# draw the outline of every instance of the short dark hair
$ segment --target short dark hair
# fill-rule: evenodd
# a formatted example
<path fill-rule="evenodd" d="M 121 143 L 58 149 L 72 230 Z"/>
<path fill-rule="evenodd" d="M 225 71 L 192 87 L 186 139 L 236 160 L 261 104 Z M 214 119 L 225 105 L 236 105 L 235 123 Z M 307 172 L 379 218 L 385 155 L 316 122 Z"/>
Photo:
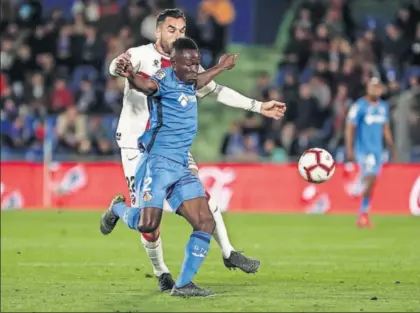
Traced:
<path fill-rule="evenodd" d="M 171 17 L 176 19 L 180 19 L 180 18 L 184 19 L 185 22 L 186 20 L 186 18 L 182 10 L 176 8 L 174 9 L 166 9 L 160 12 L 157 18 L 157 21 L 156 26 L 160 25 L 162 23 L 167 19 L 165 18 Z"/>
<path fill-rule="evenodd" d="M 173 44 L 173 48 L 172 46 L 173 51 L 177 53 L 186 50 L 199 50 L 199 49 L 197 45 L 193 39 L 186 37 L 182 37 L 184 38 L 178 38 Z"/>

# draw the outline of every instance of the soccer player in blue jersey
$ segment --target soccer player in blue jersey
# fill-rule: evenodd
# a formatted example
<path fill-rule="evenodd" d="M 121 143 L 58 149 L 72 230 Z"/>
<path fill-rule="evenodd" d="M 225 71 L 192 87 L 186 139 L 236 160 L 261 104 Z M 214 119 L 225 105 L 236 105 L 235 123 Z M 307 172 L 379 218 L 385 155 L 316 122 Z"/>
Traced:
<path fill-rule="evenodd" d="M 362 201 L 359 212 L 357 222 L 357 226 L 362 228 L 372 226 L 368 214 L 370 206 L 373 187 L 380 172 L 382 164 L 383 141 L 384 139 L 388 147 L 392 152 L 394 161 L 396 160 L 396 154 L 389 122 L 389 106 L 387 102 L 383 101 L 380 97 L 383 91 L 383 86 L 378 78 L 374 77 L 368 82 L 366 96 L 359 99 L 354 103 L 348 112 L 346 130 L 345 134 L 347 155 L 349 161 L 356 161 L 360 166 L 364 187 L 362 197 Z"/>
<path fill-rule="evenodd" d="M 143 233 L 150 233 L 156 230 L 160 225 L 164 200 L 167 199 L 171 207 L 191 224 L 193 231 L 187 244 L 181 272 L 171 292 L 173 296 L 187 297 L 212 295 L 211 291 L 199 288 L 192 281 L 208 252 L 211 236 L 215 227 L 215 222 L 209 207 L 205 192 L 199 178 L 188 169 L 188 153 L 197 132 L 197 105 L 196 90 L 207 84 L 217 75 L 223 71 L 234 67 L 236 54 L 224 56 L 218 65 L 199 74 L 200 56 L 196 43 L 188 38 L 180 38 L 173 45 L 171 57 L 172 67 L 159 70 L 150 80 L 134 74 L 130 62 L 123 71 L 132 86 L 150 96 L 151 127 L 139 139 L 139 146 L 143 153 L 136 173 L 136 184 L 140 201 L 139 209 L 130 207 L 116 197 L 110 208 L 103 216 L 101 226 L 108 233 L 113 229 L 120 218 L 130 228 Z"/>

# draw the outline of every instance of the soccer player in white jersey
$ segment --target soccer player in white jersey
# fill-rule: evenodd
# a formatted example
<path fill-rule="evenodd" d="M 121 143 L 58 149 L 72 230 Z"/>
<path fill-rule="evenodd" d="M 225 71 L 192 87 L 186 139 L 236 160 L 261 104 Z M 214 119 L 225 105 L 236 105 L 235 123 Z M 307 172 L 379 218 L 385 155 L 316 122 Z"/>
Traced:
<path fill-rule="evenodd" d="M 110 74 L 117 76 L 117 64 L 121 65 L 129 60 L 138 74 L 148 78 L 156 73 L 159 69 L 170 66 L 170 53 L 173 42 L 177 39 L 185 36 L 186 26 L 185 16 L 180 9 L 168 9 L 161 12 L 157 18 L 156 43 L 132 48 L 125 53 L 115 58 L 110 65 Z M 149 118 L 148 97 L 142 93 L 130 88 L 130 84 L 126 80 L 124 92 L 123 106 L 116 133 L 116 139 L 121 151 L 123 169 L 127 182 L 131 199 L 131 205 L 136 206 L 138 202 L 134 181 L 135 172 L 140 153 L 137 144 L 137 139 L 149 126 Z M 286 108 L 285 104 L 274 101 L 262 103 L 254 99 L 247 98 L 233 90 L 213 82 L 196 92 L 199 99 L 209 95 L 215 95 L 218 101 L 226 105 L 262 114 L 278 120 L 283 115 Z M 258 270 L 260 262 L 245 256 L 235 250 L 230 242 L 222 216 L 215 202 L 210 199 L 209 203 L 216 223 L 216 228 L 213 235 L 221 249 L 225 266 L 230 269 L 239 268 L 247 273 L 254 273 Z M 153 233 L 142 234 L 141 241 L 153 266 L 161 291 L 171 290 L 174 283 L 169 270 L 164 261 L 159 229 Z M 189 167 L 194 173 L 198 174 L 198 168 L 190 154 Z"/>

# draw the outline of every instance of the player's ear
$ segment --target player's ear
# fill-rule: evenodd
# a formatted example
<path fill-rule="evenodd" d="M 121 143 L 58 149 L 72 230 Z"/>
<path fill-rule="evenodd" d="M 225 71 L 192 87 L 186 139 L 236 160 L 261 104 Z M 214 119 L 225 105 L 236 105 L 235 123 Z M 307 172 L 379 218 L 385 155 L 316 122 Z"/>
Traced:
<path fill-rule="evenodd" d="M 174 55 L 172 55 L 170 59 L 170 60 L 172 67 L 175 67 L 176 65 L 176 59 Z"/>

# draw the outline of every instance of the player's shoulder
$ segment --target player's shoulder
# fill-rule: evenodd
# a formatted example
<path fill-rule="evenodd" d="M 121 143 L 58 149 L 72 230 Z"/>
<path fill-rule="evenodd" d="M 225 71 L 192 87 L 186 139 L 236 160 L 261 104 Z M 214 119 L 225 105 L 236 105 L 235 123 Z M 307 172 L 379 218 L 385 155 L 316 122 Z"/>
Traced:
<path fill-rule="evenodd" d="M 163 68 L 158 70 L 152 77 L 152 79 L 156 81 L 160 86 L 165 86 L 169 88 L 173 87 L 174 82 L 173 75 L 173 71 L 172 67 L 166 67 L 168 68 Z"/>

